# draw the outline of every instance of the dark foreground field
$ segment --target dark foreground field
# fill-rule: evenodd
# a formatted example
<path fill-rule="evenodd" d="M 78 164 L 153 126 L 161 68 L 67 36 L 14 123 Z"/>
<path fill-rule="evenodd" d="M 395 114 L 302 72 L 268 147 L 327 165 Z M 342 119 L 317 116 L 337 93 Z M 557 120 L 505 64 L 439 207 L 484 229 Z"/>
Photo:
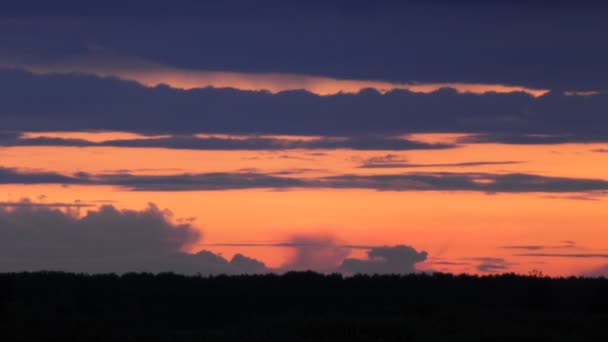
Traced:
<path fill-rule="evenodd" d="M 509 275 L 489 277 L 438 275 L 384 276 L 343 278 L 337 275 L 327 276 L 311 273 L 291 273 L 281 276 L 273 275 L 205 278 L 162 274 L 97 275 L 93 276 L 57 273 L 0 274 L 0 337 L 5 341 L 333 341 L 608 341 L 608 280 L 575 278 L 555 279 Z"/>

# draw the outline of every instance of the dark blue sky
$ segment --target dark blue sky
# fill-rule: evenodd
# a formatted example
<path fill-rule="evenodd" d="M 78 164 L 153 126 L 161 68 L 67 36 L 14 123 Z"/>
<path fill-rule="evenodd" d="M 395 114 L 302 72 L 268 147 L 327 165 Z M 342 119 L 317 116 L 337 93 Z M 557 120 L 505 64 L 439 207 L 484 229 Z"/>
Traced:
<path fill-rule="evenodd" d="M 350 78 L 401 81 L 498 83 L 570 90 L 608 89 L 608 45 L 604 44 L 608 26 L 608 6 L 602 1 L 337 1 L 265 1 L 206 2 L 192 1 L 162 2 L 158 1 L 124 3 L 116 1 L 85 3 L 78 1 L 43 2 L 35 5 L 10 5 L 4 8 L 0 37 L 2 53 L 36 59 L 50 59 L 81 52 L 94 45 L 180 67 L 212 70 L 289 72 Z"/>

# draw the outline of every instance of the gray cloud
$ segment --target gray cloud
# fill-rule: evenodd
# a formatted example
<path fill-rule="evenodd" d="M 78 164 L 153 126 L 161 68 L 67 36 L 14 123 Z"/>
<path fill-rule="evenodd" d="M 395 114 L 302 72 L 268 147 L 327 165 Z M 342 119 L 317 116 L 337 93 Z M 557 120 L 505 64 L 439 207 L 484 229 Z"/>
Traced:
<path fill-rule="evenodd" d="M 120 186 L 137 191 L 179 191 L 202 190 L 221 190 L 240 189 L 267 188 L 284 189 L 302 187 L 308 187 L 307 181 L 294 178 L 273 176 L 257 173 L 244 172 L 242 173 L 216 173 L 192 174 L 148 176 L 148 175 L 137 176 L 129 174 L 118 174 L 102 175 L 98 176 L 96 182 L 99 184 L 106 184 Z"/>
<path fill-rule="evenodd" d="M 83 177 L 74 177 L 66 176 L 56 173 L 51 172 L 33 171 L 18 170 L 14 168 L 8 168 L 0 167 L 0 184 L 48 184 L 52 183 L 57 184 L 77 184 L 86 183 L 88 180 Z"/>
<path fill-rule="evenodd" d="M 427 190 L 446 191 L 472 191 L 495 192 L 581 192 L 608 189 L 608 181 L 597 179 L 590 179 L 542 176 L 538 175 L 517 173 L 503 174 L 479 173 L 443 173 L 412 173 L 364 176 L 358 175 L 345 175 L 330 177 L 320 180 L 319 183 L 334 188 L 367 188 L 381 190 L 406 191 L 412 190 L 421 191 Z"/>
<path fill-rule="evenodd" d="M 608 181 L 600 179 L 553 177 L 519 173 L 498 174 L 488 173 L 452 173 L 444 172 L 387 174 L 379 175 L 354 175 L 350 174 L 315 178 L 299 178 L 252 172 L 223 172 L 192 174 L 156 175 L 135 175 L 127 173 L 91 175 L 84 173 L 78 173 L 72 176 L 67 176 L 51 172 L 27 172 L 9 168 L 0 168 L 0 184 L 41 184 L 45 183 L 95 185 L 113 185 L 136 191 L 181 191 L 267 188 L 276 189 L 309 188 L 323 188 L 346 189 L 352 188 L 391 191 L 477 191 L 491 193 L 549 192 L 554 193 L 595 192 L 608 190 Z"/>
<path fill-rule="evenodd" d="M 412 247 L 403 245 L 387 246 L 361 245 L 343 244 L 330 235 L 296 235 L 285 241 L 273 242 L 255 242 L 214 244 L 210 246 L 290 248 L 293 252 L 290 258 L 279 270 L 283 271 L 290 270 L 313 270 L 327 273 L 338 272 L 346 274 L 404 274 L 416 272 L 416 264 L 426 260 L 428 254 L 424 251 L 418 252 Z M 347 258 L 352 250 L 367 250 L 367 258 L 363 259 Z"/>
<path fill-rule="evenodd" d="M 144 210 L 120 210 L 110 205 L 105 205 L 79 216 L 75 211 L 57 209 L 54 205 L 37 204 L 26 200 L 5 207 L 0 206 L 0 271 L 6 272 L 21 271 L 54 270 L 95 273 L 118 272 L 173 272 L 187 274 L 235 274 L 277 272 L 296 270 L 312 270 L 320 272 L 367 273 L 409 273 L 415 271 L 415 264 L 426 259 L 426 252 L 418 252 L 407 246 L 369 246 L 340 244 L 333 237 L 325 235 L 298 235 L 280 243 L 257 244 L 217 244 L 213 246 L 258 246 L 291 248 L 294 253 L 281 268 L 269 269 L 261 262 L 238 253 L 230 260 L 206 250 L 191 254 L 184 252 L 185 248 L 195 245 L 201 238 L 200 233 L 191 224 L 191 220 L 177 220 L 177 224 L 170 222 L 171 213 L 151 204 Z M 368 249 L 368 259 L 357 259 L 347 258 L 352 249 Z"/>
<path fill-rule="evenodd" d="M 241 255 L 236 255 L 229 261 L 220 256 L 207 251 L 190 254 L 183 252 L 184 248 L 198 241 L 201 234 L 189 224 L 174 224 L 169 221 L 170 212 L 160 210 L 154 204 L 141 211 L 131 210 L 120 210 L 108 205 L 103 206 L 96 210 L 90 210 L 83 216 L 79 217 L 68 211 L 62 211 L 45 206 L 24 205 L 7 208 L 0 208 L 0 269 L 5 272 L 10 271 L 59 270 L 77 272 L 160 272 L 169 271 L 190 274 L 224 274 L 256 273 L 268 271 L 262 263 Z"/>
<path fill-rule="evenodd" d="M 297 235 L 292 237 L 287 241 L 276 247 L 290 247 L 294 252 L 290 259 L 280 268 L 284 270 L 314 270 L 324 272 L 335 272 L 342 261 L 347 257 L 350 252 L 350 248 L 339 243 L 332 236 L 326 235 Z"/>
<path fill-rule="evenodd" d="M 486 273 L 500 272 L 504 272 L 508 270 L 511 264 L 502 258 L 488 257 L 481 257 L 479 258 L 471 258 L 471 260 L 477 261 L 476 269 L 481 272 Z"/>
<path fill-rule="evenodd" d="M 420 142 L 389 136 L 325 137 L 308 139 L 287 139 L 258 136 L 254 135 L 240 138 L 218 137 L 197 137 L 193 135 L 179 135 L 157 138 L 112 140 L 96 142 L 80 139 L 72 139 L 44 137 L 28 138 L 24 137 L 19 133 L 13 133 L 7 132 L 3 138 L 0 134 L 0 146 L 65 146 L 88 147 L 111 147 L 152 148 L 186 149 L 201 150 L 277 150 L 300 149 L 342 149 L 365 150 L 410 150 L 443 149 L 455 147 L 455 145 L 437 143 L 433 144 Z"/>
<path fill-rule="evenodd" d="M 607 265 L 603 265 L 601 266 L 584 273 L 583 276 L 590 277 L 608 277 L 608 263 Z"/>
<path fill-rule="evenodd" d="M 579 248 L 574 241 L 562 241 L 562 243 L 558 245 L 514 245 L 502 246 L 498 248 L 504 249 L 517 250 L 537 251 L 541 250 L 562 249 L 575 249 Z"/>
<path fill-rule="evenodd" d="M 524 253 L 522 254 L 516 254 L 516 256 L 533 257 L 559 258 L 574 258 L 578 259 L 597 258 L 608 258 L 608 254 L 598 253 Z"/>
<path fill-rule="evenodd" d="M 21 207 L 28 207 L 39 208 L 43 207 L 50 208 L 59 208 L 72 209 L 87 208 L 96 207 L 98 203 L 85 203 L 77 201 L 71 203 L 65 202 L 54 202 L 50 203 L 46 202 L 43 203 L 39 202 L 33 202 L 26 198 L 19 201 L 14 201 L 12 202 L 8 201 L 0 202 L 0 208 L 9 208 L 9 209 Z"/>
<path fill-rule="evenodd" d="M 602 200 L 598 197 L 605 195 L 601 192 L 597 191 L 593 191 L 583 194 L 576 195 L 570 196 L 542 196 L 542 198 L 551 199 L 555 199 L 581 201 L 598 201 Z"/>
<path fill-rule="evenodd" d="M 419 252 L 410 246 L 400 245 L 395 246 L 389 246 L 375 247 L 369 250 L 368 255 L 368 259 L 365 260 L 349 258 L 344 260 L 340 268 L 344 272 L 352 274 L 406 274 L 416 272 L 416 264 L 426 260 L 427 256 L 427 252 L 423 251 Z"/>
<path fill-rule="evenodd" d="M 183 135 L 198 133 L 320 135 L 331 137 L 354 137 L 346 142 L 332 139 L 322 139 L 316 142 L 298 143 L 307 148 L 391 149 L 445 148 L 404 140 L 390 138 L 400 134 L 416 132 L 457 132 L 479 134 L 466 141 L 473 142 L 513 140 L 524 137 L 534 144 L 539 139 L 544 143 L 608 141 L 606 130 L 600 129 L 608 124 L 605 113 L 608 107 L 608 94 L 589 96 L 568 96 L 555 92 L 536 98 L 524 93 L 496 94 L 460 94 L 450 89 L 443 89 L 427 95 L 405 91 L 393 91 L 383 94 L 373 90 L 365 90 L 356 94 L 340 94 L 329 96 L 319 96 L 303 91 L 289 91 L 276 94 L 257 92 L 207 88 L 184 91 L 162 86 L 147 88 L 133 82 L 79 75 L 54 75 L 38 76 L 23 72 L 2 70 L 0 74 L 0 87 L 5 90 L 0 96 L 0 117 L 3 121 L 3 130 L 28 131 L 112 130 Z M 181 137 L 164 140 L 113 142 L 125 145 L 163 145 L 175 148 L 226 148 L 232 144 L 252 148 L 274 146 L 276 142 L 255 140 L 242 142 L 207 140 L 200 141 Z M 30 141 L 41 144 L 67 142 L 54 140 Z M 83 144 L 72 140 L 71 144 Z"/>
<path fill-rule="evenodd" d="M 420 164 L 407 162 L 398 157 L 390 154 L 384 157 L 373 157 L 366 160 L 358 168 L 415 168 L 438 167 L 446 168 L 459 167 L 483 166 L 490 165 L 506 165 L 524 163 L 521 161 L 474 161 L 466 162 L 444 163 L 424 163 Z"/>

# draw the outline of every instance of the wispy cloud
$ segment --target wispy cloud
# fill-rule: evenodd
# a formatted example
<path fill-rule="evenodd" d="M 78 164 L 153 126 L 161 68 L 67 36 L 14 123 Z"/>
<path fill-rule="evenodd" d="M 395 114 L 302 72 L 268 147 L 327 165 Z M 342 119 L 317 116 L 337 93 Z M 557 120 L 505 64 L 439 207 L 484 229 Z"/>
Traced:
<path fill-rule="evenodd" d="M 0 146 L 64 146 L 87 147 L 116 147 L 139 148 L 159 148 L 205 150 L 255 150 L 332 149 L 373 150 L 431 150 L 452 148 L 456 145 L 443 143 L 428 143 L 411 140 L 402 137 L 373 135 L 363 136 L 339 136 L 287 138 L 258 135 L 244 135 L 235 136 L 227 135 L 202 137 L 195 135 L 169 135 L 161 137 L 149 137 L 129 139 L 112 139 L 100 141 L 94 141 L 85 139 L 65 138 L 59 137 L 60 133 L 55 133 L 51 136 L 40 133 L 33 137 L 19 133 L 7 132 L 0 136 Z M 291 157 L 284 154 L 283 159 Z M 73 135 L 73 131 L 65 135 Z"/>
<path fill-rule="evenodd" d="M 96 174 L 78 173 L 70 176 L 44 171 L 25 171 L 8 168 L 0 168 L 0 184 L 60 184 L 105 185 L 117 186 L 136 191 L 187 191 L 210 190 L 251 189 L 267 188 L 273 189 L 318 188 L 343 189 L 368 189 L 384 191 L 476 191 L 490 193 L 517 193 L 532 192 L 565 193 L 608 190 L 608 181 L 600 179 L 553 177 L 530 174 L 513 173 L 505 174 L 483 173 L 449 173 L 445 172 L 429 173 L 412 173 L 369 175 L 354 175 L 350 174 L 313 178 L 298 178 L 289 176 L 251 172 L 219 172 L 192 174 L 188 173 L 165 175 L 136 175 L 128 173 L 107 174 Z"/>

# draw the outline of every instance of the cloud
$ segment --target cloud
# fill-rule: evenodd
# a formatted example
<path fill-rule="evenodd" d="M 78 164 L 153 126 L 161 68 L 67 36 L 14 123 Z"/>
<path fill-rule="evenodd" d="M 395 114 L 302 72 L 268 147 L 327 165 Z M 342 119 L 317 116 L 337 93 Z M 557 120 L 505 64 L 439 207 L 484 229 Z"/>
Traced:
<path fill-rule="evenodd" d="M 542 196 L 542 198 L 551 199 L 569 200 L 580 201 L 598 201 L 602 200 L 598 197 L 606 195 L 604 194 L 600 191 L 592 191 L 583 194 L 570 196 Z"/>
<path fill-rule="evenodd" d="M 0 202 L 0 208 L 7 208 L 11 209 L 21 207 L 39 208 L 43 207 L 50 208 L 58 208 L 71 209 L 88 208 L 97 207 L 97 203 L 85 203 L 78 201 L 72 203 L 64 202 L 53 202 L 49 203 L 45 202 L 31 202 L 28 198 L 13 202 L 9 201 Z"/>
<path fill-rule="evenodd" d="M 347 274 L 404 274 L 416 272 L 416 264 L 426 260 L 428 253 L 424 251 L 418 252 L 412 247 L 404 245 L 385 246 L 343 244 L 330 235 L 320 234 L 318 235 L 296 235 L 284 241 L 256 243 L 233 243 L 213 244 L 209 246 L 290 248 L 293 253 L 286 263 L 280 267 L 278 271 L 299 270 L 312 270 L 327 273 L 337 272 Z M 367 250 L 367 258 L 363 259 L 348 258 L 352 250 Z"/>
<path fill-rule="evenodd" d="M 357 94 L 340 94 L 329 96 L 319 96 L 303 91 L 282 92 L 277 94 L 209 88 L 186 91 L 163 87 L 147 88 L 132 82 L 79 75 L 54 75 L 38 76 L 23 72 L 0 70 L 0 85 L 5 90 L 0 96 L 0 115 L 4 130 L 24 132 L 105 130 L 172 134 L 170 138 L 113 141 L 113 145 L 168 146 L 175 148 L 227 148 L 231 145 L 247 148 L 276 148 L 282 144 L 296 148 L 407 149 L 430 148 L 446 148 L 452 145 L 431 145 L 393 137 L 406 133 L 425 132 L 445 132 L 476 133 L 468 141 L 500 140 L 504 137 L 552 137 L 551 143 L 574 141 L 608 141 L 608 133 L 600 127 L 607 126 L 608 94 L 584 97 L 551 93 L 536 99 L 524 93 L 500 94 L 459 94 L 453 90 L 445 89 L 429 94 L 418 94 L 405 91 L 391 91 L 383 95 L 373 90 L 365 90 Z M 240 141 L 209 139 L 193 139 L 189 136 L 197 133 L 263 135 L 273 134 L 319 136 L 324 138 L 310 142 L 287 142 L 259 139 Z M 40 139 L 28 141 L 33 144 L 92 144 L 75 140 Z"/>
<path fill-rule="evenodd" d="M 350 254 L 350 248 L 339 243 L 332 237 L 328 235 L 300 235 L 292 237 L 279 246 L 291 247 L 293 251 L 293 256 L 280 268 L 284 270 L 314 270 L 328 273 L 336 271 L 341 262 Z"/>
<path fill-rule="evenodd" d="M 0 207 L 0 271 L 5 272 L 52 270 L 93 273 L 157 272 L 173 272 L 187 274 L 243 274 L 311 270 L 319 272 L 368 273 L 410 273 L 415 271 L 415 264 L 426 259 L 426 252 L 418 252 L 409 246 L 371 246 L 342 244 L 329 235 L 297 235 L 279 243 L 257 244 L 216 244 L 212 246 L 253 246 L 290 248 L 294 252 L 281 267 L 274 269 L 267 268 L 264 263 L 241 254 L 236 254 L 229 260 L 205 249 L 192 254 L 184 251 L 200 244 L 201 234 L 192 224 L 192 220 L 178 220 L 172 224 L 172 213 L 150 204 L 145 210 L 120 210 L 110 205 L 88 210 L 83 216 L 68 205 L 66 210 L 59 210 L 56 206 L 23 201 Z M 353 259 L 347 257 L 353 249 L 368 249 L 368 259 Z"/>
<path fill-rule="evenodd" d="M 199 241 L 201 234 L 189 223 L 174 224 L 170 222 L 171 213 L 160 209 L 152 204 L 143 210 L 121 210 L 109 205 L 104 205 L 81 216 L 46 206 L 25 205 L 0 208 L 0 268 L 3 272 L 12 271 L 59 270 L 77 272 L 160 272 L 169 271 L 190 274 L 226 274 L 257 273 L 268 271 L 262 263 L 241 255 L 236 255 L 229 261 L 220 256 L 204 250 L 194 254 L 184 252 L 185 248 Z"/>
<path fill-rule="evenodd" d="M 600 153 L 608 153 L 608 149 L 596 149 L 592 150 L 593 152 Z"/>
<path fill-rule="evenodd" d="M 149 176 L 124 174 L 104 175 L 96 176 L 95 183 L 120 186 L 139 191 L 219 190 L 231 189 L 270 188 L 282 189 L 297 188 L 368 189 L 391 191 L 462 191 L 507 192 L 511 193 L 524 192 L 582 192 L 608 189 L 608 181 L 597 179 L 554 177 L 526 174 L 457 173 L 426 173 L 371 175 L 342 175 L 317 178 L 297 178 L 268 175 L 257 173 L 216 173 Z"/>
<path fill-rule="evenodd" d="M 427 143 L 410 140 L 398 137 L 384 136 L 327 137 L 283 138 L 252 135 L 248 136 L 198 137 L 194 135 L 177 135 L 157 138 L 125 139 L 118 139 L 99 141 L 92 141 L 84 139 L 75 139 L 56 137 L 46 137 L 43 132 L 39 137 L 26 137 L 17 133 L 6 133 L 6 137 L 0 136 L 0 146 L 65 146 L 88 147 L 114 147 L 147 148 L 191 149 L 198 150 L 277 150 L 300 149 L 342 149 L 365 150 L 409 150 L 442 149 L 456 147 L 451 144 Z"/>
<path fill-rule="evenodd" d="M 283 189 L 304 187 L 308 187 L 307 181 L 295 178 L 282 177 L 258 173 L 244 172 L 242 173 L 212 173 L 196 174 L 164 175 L 153 176 L 147 175 L 139 176 L 128 174 L 115 174 L 101 175 L 97 177 L 96 184 L 102 184 L 119 186 L 138 191 L 184 191 L 207 190 L 224 190 L 243 189 L 266 188 Z"/>
<path fill-rule="evenodd" d="M 426 260 L 427 256 L 427 252 L 423 251 L 419 252 L 412 247 L 404 245 L 399 245 L 395 246 L 389 246 L 375 247 L 369 250 L 368 254 L 368 259 L 345 259 L 340 267 L 343 272 L 354 274 L 406 274 L 416 272 L 416 264 Z"/>
<path fill-rule="evenodd" d="M 608 277 L 608 263 L 607 265 L 603 265 L 601 266 L 584 273 L 583 275 L 587 277 Z"/>
<path fill-rule="evenodd" d="M 380 190 L 403 191 L 469 191 L 502 192 L 580 192 L 608 189 L 608 181 L 597 179 L 590 179 L 542 176 L 538 175 L 517 173 L 503 174 L 481 173 L 456 173 L 439 172 L 435 173 L 416 173 L 373 175 L 343 175 L 327 177 L 318 182 L 330 188 L 364 188 Z"/>
<path fill-rule="evenodd" d="M 483 257 L 479 258 L 472 258 L 471 260 L 477 261 L 476 269 L 481 272 L 486 273 L 504 272 L 508 270 L 511 264 L 502 258 L 488 257 Z"/>
<path fill-rule="evenodd" d="M 608 258 L 608 254 L 600 253 L 523 253 L 521 254 L 516 254 L 516 256 L 531 257 L 555 258 L 573 258 L 577 259 L 600 258 Z"/>
<path fill-rule="evenodd" d="M 81 184 L 87 182 L 85 175 L 82 173 L 80 178 L 76 177 L 65 176 L 54 172 L 32 171 L 20 170 L 13 168 L 8 168 L 0 167 L 0 184 Z"/>
<path fill-rule="evenodd" d="M 383 94 L 392 90 L 405 90 L 417 93 L 429 93 L 444 88 L 452 88 L 461 93 L 466 92 L 480 94 L 492 92 L 503 93 L 524 92 L 536 97 L 548 93 L 547 89 L 529 89 L 524 87 L 495 84 L 435 83 L 412 83 L 344 79 L 288 73 L 250 73 L 178 68 L 160 64 L 140 57 L 122 55 L 110 50 L 95 46 L 89 48 L 87 52 L 48 64 L 43 63 L 31 64 L 19 59 L 3 63 L 0 67 L 21 68 L 39 74 L 64 73 L 62 74 L 78 73 L 103 77 L 112 77 L 134 81 L 149 87 L 163 85 L 186 90 L 209 87 L 218 88 L 230 88 L 253 91 L 267 91 L 273 93 L 292 90 L 304 90 L 319 95 L 331 95 L 341 93 L 357 93 L 365 89 L 373 89 Z"/>
<path fill-rule="evenodd" d="M 285 173 L 266 174 L 248 171 L 242 172 L 221 172 L 192 174 L 188 173 L 165 175 L 135 175 L 127 173 L 102 174 L 96 175 L 80 173 L 69 176 L 51 172 L 35 171 L 25 171 L 9 168 L 0 168 L 0 184 L 57 184 L 102 185 L 118 186 L 135 191 L 189 191 L 269 188 L 274 189 L 313 188 L 346 189 L 368 189 L 384 191 L 477 191 L 489 193 L 512 193 L 535 192 L 562 193 L 608 191 L 608 181 L 600 179 L 553 177 L 530 174 L 513 173 L 505 174 L 481 173 L 459 173 L 437 172 L 370 175 L 354 175 L 350 174 L 313 178 L 300 178 L 285 176 Z M 287 175 L 293 174 L 293 170 L 288 170 Z"/>
<path fill-rule="evenodd" d="M 509 133 L 497 132 L 499 133 L 479 134 L 472 134 L 456 139 L 456 143 L 461 144 L 493 143 L 510 144 L 529 144 L 527 145 L 542 144 L 583 143 L 603 142 L 604 140 L 601 133 L 592 131 L 587 132 L 574 132 L 562 134 L 548 134 Z"/>
<path fill-rule="evenodd" d="M 438 167 L 446 168 L 459 167 L 468 167 L 494 165 L 506 165 L 523 163 L 520 161 L 475 161 L 467 162 L 445 163 L 409 163 L 399 158 L 389 154 L 385 157 L 372 157 L 365 161 L 359 168 L 415 168 Z"/>
<path fill-rule="evenodd" d="M 516 250 L 537 251 L 551 249 L 575 249 L 579 248 L 574 241 L 562 241 L 561 245 L 512 245 L 502 246 L 498 248 L 505 249 Z"/>

